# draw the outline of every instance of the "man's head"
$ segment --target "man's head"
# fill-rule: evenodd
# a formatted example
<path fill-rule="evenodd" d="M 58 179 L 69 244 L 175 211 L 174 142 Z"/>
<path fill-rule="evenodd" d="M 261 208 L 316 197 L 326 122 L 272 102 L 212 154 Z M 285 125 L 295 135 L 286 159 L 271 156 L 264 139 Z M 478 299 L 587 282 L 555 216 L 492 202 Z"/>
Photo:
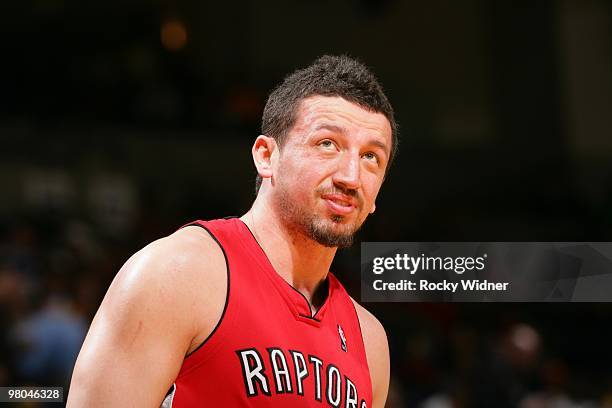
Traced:
<path fill-rule="evenodd" d="M 263 178 L 267 180 L 263 189 L 285 224 L 324 245 L 332 247 L 350 245 L 353 235 L 369 214 L 374 211 L 374 202 L 387 170 L 397 149 L 397 129 L 392 108 L 375 77 L 364 65 L 348 57 L 323 56 L 313 64 L 290 75 L 269 96 L 263 115 L 262 134 L 253 145 L 253 153 L 258 172 L 257 189 L 259 193 Z"/>

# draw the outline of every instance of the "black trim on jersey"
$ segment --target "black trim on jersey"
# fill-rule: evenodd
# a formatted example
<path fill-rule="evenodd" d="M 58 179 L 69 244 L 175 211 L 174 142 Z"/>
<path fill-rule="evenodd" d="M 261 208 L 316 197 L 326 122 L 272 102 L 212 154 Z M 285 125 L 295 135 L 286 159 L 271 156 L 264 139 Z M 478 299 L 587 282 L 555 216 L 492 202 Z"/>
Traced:
<path fill-rule="evenodd" d="M 174 382 L 171 387 L 169 389 L 164 398 L 168 397 L 174 390 L 175 390 L 176 386 Z"/>
<path fill-rule="evenodd" d="M 353 300 L 354 299 L 349 296 L 349 301 L 351 302 L 351 306 L 353 306 L 353 310 L 355 313 L 355 317 L 357 320 L 357 324 L 359 327 L 359 334 L 361 334 L 361 344 L 363 344 L 363 350 L 364 354 L 368 354 L 365 348 L 365 341 L 363 337 L 363 330 L 361 327 L 361 320 L 359 320 L 359 313 L 357 313 L 357 307 L 353 301 Z M 366 367 L 368 367 L 368 374 L 370 371 L 370 366 L 368 366 L 367 359 L 366 360 Z M 373 379 L 370 379 L 370 383 L 371 381 Z"/>
<path fill-rule="evenodd" d="M 330 363 L 327 367 L 326 372 L 326 384 L 325 391 L 326 399 L 330 406 L 337 408 L 341 406 L 342 400 L 342 375 L 338 367 Z M 337 389 L 339 389 L 338 396 L 338 404 L 333 404 L 329 397 L 330 391 L 330 374 L 333 367 L 338 374 L 338 385 Z"/>
<path fill-rule="evenodd" d="M 211 231 L 206 227 L 200 223 L 194 222 L 183 227 L 193 226 L 197 226 L 203 228 L 213 239 L 217 244 L 222 251 L 225 261 L 226 266 L 227 286 L 225 302 L 223 310 L 221 316 L 218 321 L 214 328 L 208 336 L 193 350 L 185 356 L 185 359 L 192 355 L 202 347 L 215 333 L 219 327 L 224 318 L 225 317 L 229 302 L 230 290 L 230 268 L 227 255 L 225 249 Z"/>
<path fill-rule="evenodd" d="M 312 316 L 306 315 L 299 313 L 299 316 L 305 318 L 318 322 L 320 322 L 320 320 Z"/>
<path fill-rule="evenodd" d="M 320 322 L 316 317 L 318 313 L 323 307 L 326 303 L 329 298 L 329 277 L 327 277 L 325 281 L 327 285 L 327 295 L 325 299 L 321 305 L 313 315 L 312 312 L 312 306 L 310 302 L 302 293 L 286 281 L 283 279 L 284 282 L 292 289 L 302 296 L 308 307 L 311 312 L 311 316 L 302 315 L 304 314 L 299 314 L 299 316 L 308 318 L 315 321 Z M 246 227 L 264 255 L 268 260 L 268 264 L 272 265 L 264 250 L 253 233 L 250 229 L 247 224 L 240 220 Z M 273 272 L 277 273 L 276 271 Z"/>
<path fill-rule="evenodd" d="M 349 295 L 349 299 L 354 310 L 361 336 L 362 343 L 365 357 L 365 363 L 370 381 L 371 387 L 373 387 L 373 386 L 370 369 L 369 364 L 367 360 L 367 351 L 365 346 L 365 342 L 362 329 L 361 324 L 359 317 L 359 315 L 356 308 L 357 307 L 355 303 Z M 371 390 L 373 396 L 373 388 Z M 365 403 L 365 400 L 362 400 L 363 403 Z M 366 406 L 367 408 L 367 403 Z"/>

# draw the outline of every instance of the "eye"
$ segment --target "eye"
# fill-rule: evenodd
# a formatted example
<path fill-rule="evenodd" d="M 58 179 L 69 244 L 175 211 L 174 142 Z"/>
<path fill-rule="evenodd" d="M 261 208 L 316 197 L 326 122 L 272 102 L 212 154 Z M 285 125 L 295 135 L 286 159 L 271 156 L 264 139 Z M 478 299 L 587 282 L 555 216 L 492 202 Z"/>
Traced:
<path fill-rule="evenodd" d="M 320 146 L 326 149 L 332 149 L 336 147 L 332 141 L 328 139 L 325 139 L 320 142 L 319 141 L 319 146 Z"/>
<path fill-rule="evenodd" d="M 368 152 L 363 155 L 364 159 L 365 158 L 369 161 L 371 161 L 377 163 L 378 163 L 378 156 L 374 153 L 372 152 Z"/>

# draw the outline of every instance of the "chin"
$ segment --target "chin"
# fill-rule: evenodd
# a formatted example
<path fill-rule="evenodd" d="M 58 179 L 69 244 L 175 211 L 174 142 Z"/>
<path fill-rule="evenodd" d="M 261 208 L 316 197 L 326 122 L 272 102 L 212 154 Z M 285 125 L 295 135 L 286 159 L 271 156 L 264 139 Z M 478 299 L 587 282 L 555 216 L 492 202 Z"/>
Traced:
<path fill-rule="evenodd" d="M 328 217 L 321 225 L 331 233 L 339 235 L 353 235 L 360 228 L 361 224 L 358 224 L 355 220 L 351 220 L 351 219 L 344 216 L 333 214 Z"/>
<path fill-rule="evenodd" d="M 356 231 L 360 228 L 364 220 L 359 220 L 357 214 L 342 215 L 333 213 L 329 213 L 325 218 L 330 221 L 332 225 L 342 228 L 345 228 L 350 226 L 352 230 Z"/>
<path fill-rule="evenodd" d="M 340 215 L 331 215 L 330 220 L 335 224 L 341 224 L 345 219 L 345 217 Z"/>

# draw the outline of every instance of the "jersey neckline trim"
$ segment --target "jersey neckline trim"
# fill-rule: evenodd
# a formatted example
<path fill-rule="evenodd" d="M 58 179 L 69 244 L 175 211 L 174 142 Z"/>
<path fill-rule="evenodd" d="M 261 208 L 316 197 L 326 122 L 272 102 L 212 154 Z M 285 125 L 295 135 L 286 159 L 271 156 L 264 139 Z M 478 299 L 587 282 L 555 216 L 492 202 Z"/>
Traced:
<path fill-rule="evenodd" d="M 321 284 L 327 285 L 327 296 L 317 311 L 313 315 L 310 303 L 305 296 L 288 282 L 279 274 L 271 263 L 267 255 L 257 240 L 255 236 L 247 224 L 239 218 L 235 220 L 247 231 L 254 246 L 261 256 L 264 268 L 268 273 L 291 307 L 296 319 L 312 324 L 320 324 L 323 319 L 333 292 L 332 274 L 329 271 L 324 283 Z"/>

